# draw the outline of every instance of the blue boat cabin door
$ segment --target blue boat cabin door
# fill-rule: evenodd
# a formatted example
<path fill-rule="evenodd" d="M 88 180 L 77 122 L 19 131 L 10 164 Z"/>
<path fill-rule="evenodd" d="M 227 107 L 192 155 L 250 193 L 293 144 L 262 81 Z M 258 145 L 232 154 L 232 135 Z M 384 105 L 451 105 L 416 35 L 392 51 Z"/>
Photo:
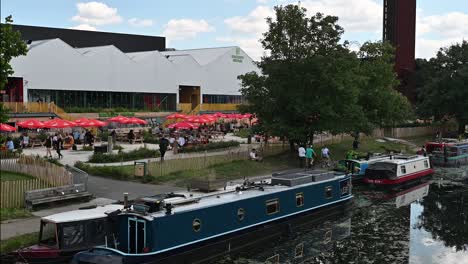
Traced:
<path fill-rule="evenodd" d="M 141 253 L 143 252 L 145 247 L 146 247 L 146 221 L 141 219 L 135 218 L 128 218 L 128 253 L 133 254 Z"/>

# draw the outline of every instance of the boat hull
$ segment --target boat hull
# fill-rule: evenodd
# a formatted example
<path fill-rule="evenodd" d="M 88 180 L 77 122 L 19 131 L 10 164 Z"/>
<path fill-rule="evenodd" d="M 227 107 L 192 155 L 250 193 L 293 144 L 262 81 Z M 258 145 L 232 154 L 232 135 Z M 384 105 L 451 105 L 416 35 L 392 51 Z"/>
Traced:
<path fill-rule="evenodd" d="M 431 156 L 430 161 L 431 159 L 431 163 L 435 166 L 450 167 L 458 167 L 466 165 L 468 165 L 468 154 L 464 155 L 462 155 L 453 157 L 449 157 L 446 159 L 442 156 Z"/>
<path fill-rule="evenodd" d="M 385 186 L 386 185 L 397 185 L 405 183 L 424 177 L 432 175 L 434 173 L 434 169 L 430 168 L 428 169 L 417 172 L 405 175 L 401 177 L 391 178 L 387 177 L 387 178 L 378 179 L 367 177 L 365 177 L 363 181 L 368 184 L 381 185 Z"/>
<path fill-rule="evenodd" d="M 332 217 L 337 217 L 349 214 L 353 203 L 351 199 L 347 199 L 341 202 L 333 204 L 314 210 L 305 212 L 268 223 L 256 226 L 237 232 L 225 235 L 205 241 L 157 254 L 148 256 L 123 256 L 114 251 L 104 248 L 98 248 L 91 250 L 78 253 L 74 258 L 72 262 L 74 264 L 86 263 L 107 264 L 115 263 L 120 264 L 135 264 L 139 263 L 152 264 L 168 264 L 201 263 L 227 253 L 247 247 L 253 243 L 260 243 L 272 239 L 280 234 L 290 232 L 295 228 L 305 225 L 318 224 Z M 96 254 L 99 249 L 100 253 Z"/>

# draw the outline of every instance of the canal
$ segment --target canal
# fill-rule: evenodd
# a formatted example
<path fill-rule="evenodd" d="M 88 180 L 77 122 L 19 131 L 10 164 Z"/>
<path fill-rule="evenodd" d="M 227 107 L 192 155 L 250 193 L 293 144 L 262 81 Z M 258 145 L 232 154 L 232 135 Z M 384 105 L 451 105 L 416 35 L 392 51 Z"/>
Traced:
<path fill-rule="evenodd" d="M 196 261 L 194 263 L 225 264 L 282 263 L 384 263 L 445 264 L 468 264 L 468 182 L 459 180 L 468 175 L 468 167 L 458 169 L 440 169 L 432 178 L 389 191 L 383 191 L 359 185 L 354 186 L 355 197 L 352 209 L 338 215 L 334 214 L 326 215 L 301 225 L 293 224 L 286 228 L 280 228 L 277 233 L 267 237 L 259 237 L 249 240 L 243 247 L 226 249 L 225 253 L 213 258 Z"/>

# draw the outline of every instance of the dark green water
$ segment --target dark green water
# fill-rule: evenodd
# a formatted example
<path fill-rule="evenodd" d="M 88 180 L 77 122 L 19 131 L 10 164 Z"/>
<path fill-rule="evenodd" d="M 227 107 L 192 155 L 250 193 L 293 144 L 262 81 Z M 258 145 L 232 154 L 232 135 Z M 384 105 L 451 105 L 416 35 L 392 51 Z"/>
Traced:
<path fill-rule="evenodd" d="M 372 189 L 366 186 L 354 186 L 354 205 L 348 214 L 326 218 L 318 223 L 308 224 L 277 236 L 269 240 L 262 240 L 258 243 L 253 242 L 244 248 L 223 255 L 206 263 L 241 264 L 268 263 L 367 263 L 462 264 L 468 264 L 468 182 L 460 180 L 468 175 L 468 168 L 439 170 L 429 181 L 422 181 L 390 191 L 383 191 Z"/>

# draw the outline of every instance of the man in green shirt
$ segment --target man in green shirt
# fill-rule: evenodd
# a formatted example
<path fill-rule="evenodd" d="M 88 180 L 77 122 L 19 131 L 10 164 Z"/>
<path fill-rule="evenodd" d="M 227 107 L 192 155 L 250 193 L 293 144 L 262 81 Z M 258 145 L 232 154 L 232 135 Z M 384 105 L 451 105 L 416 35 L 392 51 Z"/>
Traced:
<path fill-rule="evenodd" d="M 313 146 L 309 145 L 306 150 L 306 157 L 307 161 L 306 166 L 307 168 L 311 168 L 313 164 L 314 160 L 314 156 L 316 156 L 315 152 L 312 147 Z"/>

